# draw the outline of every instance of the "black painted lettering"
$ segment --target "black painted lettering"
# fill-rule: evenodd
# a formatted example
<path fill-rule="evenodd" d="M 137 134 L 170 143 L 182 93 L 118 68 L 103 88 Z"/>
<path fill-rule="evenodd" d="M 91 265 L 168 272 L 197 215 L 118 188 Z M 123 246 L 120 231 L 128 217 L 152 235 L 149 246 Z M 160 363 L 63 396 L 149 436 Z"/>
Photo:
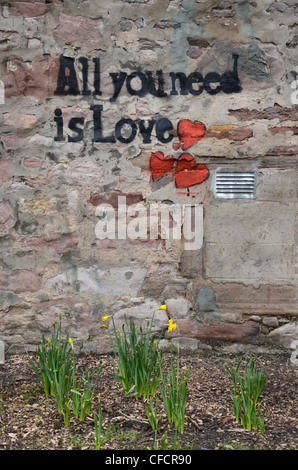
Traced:
<path fill-rule="evenodd" d="M 56 122 L 57 126 L 57 136 L 54 137 L 54 141 L 65 141 L 65 139 L 63 135 L 63 121 L 62 112 L 60 108 L 58 108 L 55 110 L 55 114 L 54 121 Z"/>
<path fill-rule="evenodd" d="M 100 90 L 100 81 L 101 83 L 100 76 L 100 59 L 98 58 L 93 58 L 94 66 L 94 90 L 93 94 L 96 95 L 102 95 L 102 93 Z"/>
<path fill-rule="evenodd" d="M 119 72 L 121 73 L 110 73 L 110 75 L 113 81 L 114 87 L 114 93 L 112 98 L 110 98 L 110 101 L 116 101 L 117 98 L 121 90 L 127 76 L 128 75 L 124 72 Z"/>
<path fill-rule="evenodd" d="M 164 81 L 163 74 L 162 70 L 160 70 L 156 72 L 157 80 L 157 84 L 158 86 L 156 90 L 156 85 L 152 72 L 148 71 L 146 73 L 148 81 L 148 91 L 154 96 L 159 97 L 163 97 L 167 96 L 167 94 L 164 90 Z"/>
<path fill-rule="evenodd" d="M 174 137 L 174 135 L 169 133 L 167 137 L 166 134 L 167 133 L 173 130 L 173 124 L 167 118 L 163 118 L 159 120 L 158 120 L 156 124 L 156 134 L 159 141 L 163 143 L 167 143 L 171 141 Z"/>
<path fill-rule="evenodd" d="M 139 120 L 138 123 L 141 135 L 142 135 L 143 139 L 143 143 L 151 143 L 151 135 L 156 121 L 151 119 L 146 127 L 145 122 L 144 120 Z"/>
<path fill-rule="evenodd" d="M 203 77 L 201 73 L 197 72 L 194 72 L 190 74 L 187 79 L 187 87 L 189 91 L 192 95 L 200 95 L 203 91 L 204 88 L 203 83 Z M 201 85 L 200 87 L 196 86 L 194 89 L 194 84 L 197 85 Z"/>
<path fill-rule="evenodd" d="M 124 119 L 124 118 L 117 122 L 115 129 L 116 136 L 119 141 L 127 144 L 131 142 L 135 137 L 137 133 L 137 126 L 135 122 L 131 119 Z M 131 132 L 129 136 L 127 137 L 123 136 L 122 131 L 122 130 L 125 125 L 126 127 L 124 131 L 126 134 L 127 130 L 127 126 L 131 126 Z"/>
<path fill-rule="evenodd" d="M 171 95 L 177 95 L 179 94 L 177 90 L 176 89 L 176 83 L 177 79 L 179 80 L 180 84 L 180 94 L 182 95 L 186 95 L 188 94 L 187 79 L 186 75 L 183 73 L 178 72 L 178 73 L 171 72 L 170 75 L 172 82 L 172 86 Z"/>
<path fill-rule="evenodd" d="M 212 95 L 214 95 L 220 92 L 221 88 L 221 77 L 218 73 L 214 72 L 209 72 L 211 73 L 207 73 L 204 79 L 204 87 L 207 92 Z M 212 84 L 217 84 L 217 86 L 215 87 L 210 85 Z"/>
<path fill-rule="evenodd" d="M 84 123 L 84 118 L 82 117 L 78 117 L 76 118 L 71 118 L 69 122 L 69 129 L 75 132 L 78 135 L 72 136 L 68 136 L 68 141 L 71 142 L 77 142 L 82 141 L 84 137 L 84 133 L 83 129 L 77 126 L 78 124 L 83 125 Z"/>
<path fill-rule="evenodd" d="M 65 95 L 69 94 L 72 95 L 76 95 L 80 94 L 76 73 L 74 65 L 74 58 L 72 58 L 61 56 L 60 59 L 60 66 L 58 75 L 57 86 L 55 93 L 57 95 Z"/>
<path fill-rule="evenodd" d="M 145 96 L 148 90 L 147 78 L 146 77 L 144 73 L 140 72 L 133 72 L 132 74 L 128 76 L 126 80 L 126 84 L 128 92 L 132 95 L 135 95 L 141 97 Z M 132 83 L 130 82 L 135 79 L 139 79 L 141 84 L 141 88 L 139 89 L 135 89 L 132 87 Z"/>
<path fill-rule="evenodd" d="M 101 114 L 103 107 L 102 105 L 91 105 L 90 109 L 93 110 L 94 133 L 94 138 L 91 140 L 94 142 L 108 142 L 112 143 L 116 142 L 115 136 L 113 135 L 103 137 L 103 132 Z"/>
<path fill-rule="evenodd" d="M 237 93 L 241 91 L 242 89 L 239 79 L 238 74 L 238 56 L 237 54 L 233 54 L 233 58 L 234 62 L 233 71 L 229 71 L 223 74 L 221 78 L 221 88 L 223 92 L 228 94 L 233 93 Z"/>

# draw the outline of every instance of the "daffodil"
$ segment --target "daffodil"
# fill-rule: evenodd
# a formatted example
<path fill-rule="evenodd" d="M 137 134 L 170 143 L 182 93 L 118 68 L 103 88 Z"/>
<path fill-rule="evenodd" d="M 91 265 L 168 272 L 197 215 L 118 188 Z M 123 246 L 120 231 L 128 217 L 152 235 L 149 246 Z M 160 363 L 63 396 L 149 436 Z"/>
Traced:
<path fill-rule="evenodd" d="M 73 348 L 73 342 L 71 338 L 69 338 L 69 343 L 72 348 Z"/>
<path fill-rule="evenodd" d="M 103 320 L 104 322 L 110 317 L 108 316 L 103 316 L 102 318 L 102 322 Z"/>
<path fill-rule="evenodd" d="M 53 327 L 55 327 L 55 321 L 53 321 L 52 324 Z"/>
<path fill-rule="evenodd" d="M 104 328 L 108 328 L 107 325 L 103 324 L 102 327 Z"/>
<path fill-rule="evenodd" d="M 171 332 L 173 330 L 175 330 L 177 325 L 176 324 L 175 322 L 174 324 L 172 319 L 169 319 L 169 321 L 168 330 L 166 331 Z"/>
<path fill-rule="evenodd" d="M 165 304 L 163 306 L 162 304 L 159 308 L 159 310 L 166 310 L 167 308 Z"/>
<path fill-rule="evenodd" d="M 48 337 L 47 341 L 49 345 L 51 345 L 51 341 Z"/>

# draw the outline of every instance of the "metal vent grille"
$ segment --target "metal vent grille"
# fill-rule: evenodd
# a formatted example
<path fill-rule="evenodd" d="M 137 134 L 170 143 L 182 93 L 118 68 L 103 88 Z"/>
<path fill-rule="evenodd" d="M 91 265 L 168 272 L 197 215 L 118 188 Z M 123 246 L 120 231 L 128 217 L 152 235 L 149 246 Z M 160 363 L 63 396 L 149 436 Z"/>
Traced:
<path fill-rule="evenodd" d="M 215 196 L 219 198 L 256 198 L 256 173 L 253 171 L 249 171 L 245 172 L 241 171 L 230 172 L 226 171 L 218 171 L 215 176 Z"/>

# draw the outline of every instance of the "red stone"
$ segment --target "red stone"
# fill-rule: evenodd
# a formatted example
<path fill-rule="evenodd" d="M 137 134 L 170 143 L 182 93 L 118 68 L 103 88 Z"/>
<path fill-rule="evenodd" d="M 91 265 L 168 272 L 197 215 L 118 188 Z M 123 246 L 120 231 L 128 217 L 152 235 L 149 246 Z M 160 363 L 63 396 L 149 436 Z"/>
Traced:
<path fill-rule="evenodd" d="M 99 20 L 84 17 L 80 16 L 70 16 L 63 13 L 60 13 L 59 23 L 58 27 L 54 31 L 54 35 L 59 37 L 67 44 L 71 44 L 75 43 L 87 45 L 101 40 L 101 36 L 99 30 L 99 25 L 98 27 Z"/>
<path fill-rule="evenodd" d="M 178 320 L 174 322 L 177 324 L 176 330 L 174 330 L 170 333 L 166 333 L 166 338 L 168 339 L 174 337 L 188 337 L 206 341 L 210 340 L 217 341 L 224 341 L 241 342 L 253 337 L 257 336 L 260 330 L 259 325 L 253 321 L 248 321 L 241 323 L 233 323 L 217 324 L 213 326 L 209 326 L 194 320 Z"/>
<path fill-rule="evenodd" d="M 290 127 L 292 126 L 283 126 L 281 127 L 275 127 L 269 128 L 270 132 L 274 135 L 281 133 L 282 134 L 286 134 L 288 133 L 294 135 L 298 135 L 298 127 L 296 126 Z"/>
<path fill-rule="evenodd" d="M 98 193 L 92 195 L 88 201 L 90 203 L 94 206 L 97 206 L 101 204 L 107 204 L 111 205 L 114 209 L 118 209 L 118 198 L 121 197 L 125 197 L 126 199 L 126 204 L 129 205 L 136 204 L 142 201 L 143 197 L 141 193 L 132 193 L 126 194 L 119 191 L 115 191 L 111 193 L 98 194 Z"/>
<path fill-rule="evenodd" d="M 44 15 L 46 11 L 46 6 L 44 3 L 38 2 L 34 1 L 36 2 L 30 3 L 32 2 L 15 2 L 12 9 L 13 9 L 14 14 L 21 16 L 28 17 L 36 17 Z"/>
<path fill-rule="evenodd" d="M 31 62 L 30 66 L 19 59 L 12 60 L 12 67 L 3 78 L 3 80 L 5 87 L 5 94 L 6 98 L 22 96 L 32 96 L 39 98 L 49 97 L 53 96 L 56 88 L 59 68 L 59 60 L 51 57 L 47 55 L 48 56 L 44 56 L 44 60 Z"/>
<path fill-rule="evenodd" d="M 196 122 L 192 123 L 191 121 L 187 120 L 183 120 L 178 123 L 178 128 L 177 130 L 179 138 L 182 143 L 182 149 L 185 150 L 196 143 L 198 141 L 205 135 L 206 129 L 204 124 L 200 122 Z"/>
<path fill-rule="evenodd" d="M 39 168 L 41 164 L 41 162 L 39 158 L 33 157 L 25 157 L 23 161 L 23 165 L 28 168 Z"/>
<path fill-rule="evenodd" d="M 237 128 L 228 132 L 228 137 L 230 140 L 239 141 L 246 140 L 244 139 L 250 138 L 253 136 L 253 132 L 251 129 L 241 128 Z"/>
<path fill-rule="evenodd" d="M 41 280 L 40 276 L 36 273 L 28 270 L 0 270 L 0 291 L 11 291 L 15 293 L 30 292 L 34 292 L 38 291 L 41 287 Z"/>
<path fill-rule="evenodd" d="M 51 234 L 47 236 L 46 235 L 39 237 L 20 237 L 19 240 L 23 247 L 32 249 L 41 250 L 46 250 L 53 251 L 57 253 L 62 253 L 70 249 L 76 249 L 78 245 L 78 234 L 74 233 L 73 233 L 63 235 L 59 234 Z"/>
<path fill-rule="evenodd" d="M 12 167 L 13 161 L 12 159 L 2 160 L 0 162 L 0 185 L 1 185 L 12 178 Z"/>

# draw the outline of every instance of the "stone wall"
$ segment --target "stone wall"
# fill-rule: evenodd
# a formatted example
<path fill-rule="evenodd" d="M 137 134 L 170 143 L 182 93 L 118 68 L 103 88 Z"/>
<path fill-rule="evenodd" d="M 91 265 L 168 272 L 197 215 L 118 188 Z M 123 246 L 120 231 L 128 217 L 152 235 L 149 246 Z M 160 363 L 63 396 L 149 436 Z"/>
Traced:
<path fill-rule="evenodd" d="M 192 0 L 85 0 L 7 1 L 0 4 L 1 100 L 0 213 L 1 256 L 0 267 L 0 337 L 9 353 L 35 349 L 43 333 L 48 334 L 60 311 L 78 351 L 104 353 L 110 349 L 108 330 L 102 327 L 102 316 L 108 315 L 121 323 L 125 315 L 139 323 L 155 314 L 155 332 L 167 327 L 168 315 L 178 326 L 172 333 L 165 333 L 166 338 L 196 346 L 215 342 L 261 344 L 273 339 L 288 348 L 298 336 L 297 317 L 297 238 L 298 234 L 297 201 L 298 112 L 297 69 L 298 8 L 295 0 L 272 1 Z M 226 172 L 254 173 L 254 193 L 228 198 L 217 194 L 217 177 Z M 156 208 L 166 217 L 154 226 L 157 218 Z M 157 309 L 162 304 L 167 304 L 167 312 Z"/>

